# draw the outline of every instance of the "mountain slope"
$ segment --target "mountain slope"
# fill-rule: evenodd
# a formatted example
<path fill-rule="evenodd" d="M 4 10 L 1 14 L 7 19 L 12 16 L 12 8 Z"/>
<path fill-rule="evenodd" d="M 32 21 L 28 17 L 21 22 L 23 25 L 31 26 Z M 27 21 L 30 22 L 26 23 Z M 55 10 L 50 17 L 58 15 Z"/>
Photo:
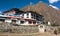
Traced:
<path fill-rule="evenodd" d="M 46 4 L 42 2 L 37 3 L 36 5 L 30 6 L 29 5 L 23 8 L 22 10 L 25 11 L 34 11 L 44 16 L 45 19 L 44 20 L 45 22 L 50 21 L 53 25 L 53 23 L 58 24 L 60 24 L 60 11 L 55 9 L 50 6 L 49 6 Z"/>

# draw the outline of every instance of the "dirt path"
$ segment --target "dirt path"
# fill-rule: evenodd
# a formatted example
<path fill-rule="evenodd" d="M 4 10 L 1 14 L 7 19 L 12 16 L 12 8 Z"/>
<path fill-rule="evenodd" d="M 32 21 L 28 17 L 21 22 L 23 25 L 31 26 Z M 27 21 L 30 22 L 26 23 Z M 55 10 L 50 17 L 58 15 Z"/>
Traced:
<path fill-rule="evenodd" d="M 57 35 L 49 33 L 31 33 L 25 34 L 13 33 L 0 33 L 0 36 L 60 36 L 60 34 Z"/>

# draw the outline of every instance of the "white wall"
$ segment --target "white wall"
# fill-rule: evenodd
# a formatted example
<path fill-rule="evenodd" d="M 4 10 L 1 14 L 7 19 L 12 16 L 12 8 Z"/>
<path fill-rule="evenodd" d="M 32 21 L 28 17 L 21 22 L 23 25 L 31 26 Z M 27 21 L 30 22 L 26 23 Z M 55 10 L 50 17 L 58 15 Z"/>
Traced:
<path fill-rule="evenodd" d="M 27 14 L 25 12 L 24 17 L 25 18 L 27 18 Z"/>
<path fill-rule="evenodd" d="M 30 12 L 28 13 L 24 13 L 24 15 L 22 14 L 20 14 L 21 17 L 28 18 L 26 17 L 31 18 L 31 13 Z M 28 14 L 28 15 L 27 16 L 27 14 Z"/>
<path fill-rule="evenodd" d="M 20 24 L 20 20 L 16 20 L 16 24 Z"/>
<path fill-rule="evenodd" d="M 28 21 L 25 21 L 26 26 L 28 23 Z"/>
<path fill-rule="evenodd" d="M 29 13 L 29 18 L 31 18 L 31 13 Z"/>
<path fill-rule="evenodd" d="M 44 33 L 45 29 L 45 26 L 43 25 L 39 25 L 38 28 L 39 28 L 39 32 Z M 41 26 L 42 26 L 42 27 L 41 28 Z"/>
<path fill-rule="evenodd" d="M 10 19 L 5 19 L 5 22 L 11 23 L 13 21 Z"/>
<path fill-rule="evenodd" d="M 48 20 L 48 25 L 50 25 L 51 24 Z"/>

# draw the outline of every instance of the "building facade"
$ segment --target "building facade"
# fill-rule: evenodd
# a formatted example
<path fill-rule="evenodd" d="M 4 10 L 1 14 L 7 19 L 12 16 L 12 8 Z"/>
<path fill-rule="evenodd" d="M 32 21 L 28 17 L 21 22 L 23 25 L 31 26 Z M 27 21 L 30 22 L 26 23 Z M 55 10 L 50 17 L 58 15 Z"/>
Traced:
<path fill-rule="evenodd" d="M 35 12 L 31 11 L 23 12 L 19 14 L 20 13 L 16 14 L 15 11 L 11 11 L 13 12 L 5 13 L 0 15 L 0 21 L 4 21 L 4 22 L 16 24 L 21 25 L 34 25 L 43 24 L 43 18 L 44 20 L 43 16 Z"/>

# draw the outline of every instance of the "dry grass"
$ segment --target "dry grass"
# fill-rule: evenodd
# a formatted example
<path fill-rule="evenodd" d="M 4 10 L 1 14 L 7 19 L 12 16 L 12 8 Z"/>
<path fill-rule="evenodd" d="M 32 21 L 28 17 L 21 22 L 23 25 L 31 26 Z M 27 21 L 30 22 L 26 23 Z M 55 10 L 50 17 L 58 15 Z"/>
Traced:
<path fill-rule="evenodd" d="M 0 36 L 60 36 L 60 35 L 56 35 L 49 33 L 30 33 L 26 34 L 14 33 L 0 33 Z"/>

